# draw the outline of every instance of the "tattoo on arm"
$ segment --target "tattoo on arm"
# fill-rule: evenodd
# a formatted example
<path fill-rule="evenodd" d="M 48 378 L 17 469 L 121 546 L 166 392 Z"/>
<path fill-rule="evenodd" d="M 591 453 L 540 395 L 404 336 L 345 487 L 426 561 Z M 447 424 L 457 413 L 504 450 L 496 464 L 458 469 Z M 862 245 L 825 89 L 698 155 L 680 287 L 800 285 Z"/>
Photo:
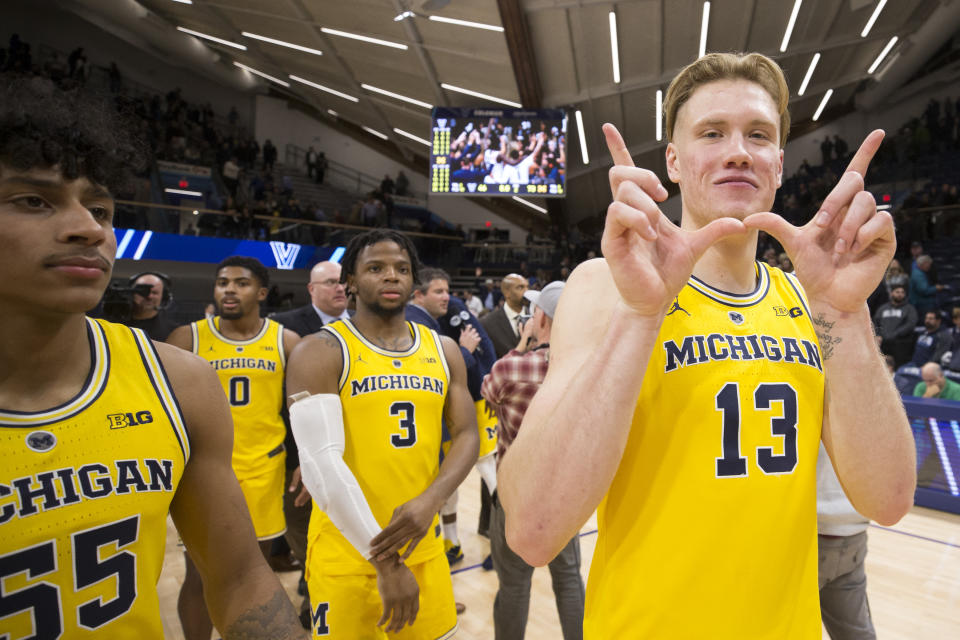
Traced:
<path fill-rule="evenodd" d="M 335 349 L 338 351 L 340 350 L 340 344 L 338 340 L 326 330 L 315 333 L 322 342 L 325 347 Z"/>
<path fill-rule="evenodd" d="M 843 339 L 830 333 L 834 326 L 835 322 L 829 322 L 825 320 L 823 314 L 820 314 L 812 319 L 816 334 L 820 343 L 823 360 L 828 360 L 833 354 L 835 348 Z"/>
<path fill-rule="evenodd" d="M 246 640 L 270 638 L 280 640 L 302 640 L 305 636 L 290 600 L 282 590 L 277 589 L 269 601 L 258 606 L 254 606 L 242 613 L 232 622 L 224 635 L 225 640 Z"/>

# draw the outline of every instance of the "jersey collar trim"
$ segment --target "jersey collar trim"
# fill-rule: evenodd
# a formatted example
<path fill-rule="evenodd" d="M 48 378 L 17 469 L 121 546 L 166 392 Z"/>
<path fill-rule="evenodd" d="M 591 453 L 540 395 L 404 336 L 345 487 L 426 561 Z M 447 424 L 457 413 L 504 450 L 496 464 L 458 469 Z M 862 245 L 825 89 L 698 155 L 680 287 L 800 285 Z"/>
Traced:
<path fill-rule="evenodd" d="M 263 323 L 259 332 L 252 338 L 245 340 L 237 340 L 226 337 L 220 332 L 218 327 L 220 316 L 214 316 L 206 319 L 210 330 L 218 339 L 229 344 L 234 345 L 243 346 L 252 344 L 262 339 L 268 331 L 271 320 L 267 318 L 263 318 Z"/>
<path fill-rule="evenodd" d="M 342 322 L 352 334 L 366 346 L 376 353 L 389 357 L 404 357 L 409 356 L 416 352 L 420 347 L 421 339 L 420 332 L 414 327 L 413 323 L 405 322 L 413 338 L 413 343 L 411 347 L 403 351 L 393 351 L 385 349 L 374 344 L 364 337 L 354 325 L 350 319 L 343 319 Z"/>
<path fill-rule="evenodd" d="M 100 396 L 105 388 L 109 377 L 110 361 L 109 347 L 102 328 L 95 320 L 87 318 L 87 335 L 91 352 L 91 366 L 86 381 L 78 394 L 65 403 L 53 408 L 38 412 L 25 412 L 9 410 L 0 410 L 0 426 L 11 427 L 38 427 L 67 419 L 84 410 Z"/>
<path fill-rule="evenodd" d="M 753 292 L 743 295 L 731 293 L 712 287 L 696 277 L 692 275 L 686 284 L 708 298 L 726 306 L 737 307 L 748 307 L 757 304 L 766 296 L 770 286 L 770 277 L 767 264 L 756 262 L 755 266 L 757 274 L 757 284 Z"/>

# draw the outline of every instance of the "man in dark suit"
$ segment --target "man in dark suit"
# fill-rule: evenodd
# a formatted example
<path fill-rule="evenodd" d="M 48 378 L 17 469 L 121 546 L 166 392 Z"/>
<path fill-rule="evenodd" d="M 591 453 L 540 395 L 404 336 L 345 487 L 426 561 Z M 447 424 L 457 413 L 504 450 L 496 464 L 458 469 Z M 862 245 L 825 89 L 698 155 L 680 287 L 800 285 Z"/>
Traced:
<path fill-rule="evenodd" d="M 494 344 L 497 358 L 501 357 L 515 347 L 519 339 L 521 319 L 524 315 L 524 293 L 528 287 L 527 279 L 516 273 L 505 276 L 501 282 L 501 289 L 504 299 L 504 305 L 483 317 L 481 323 Z"/>
<path fill-rule="evenodd" d="M 307 287 L 311 298 L 311 303 L 293 310 L 274 314 L 271 318 L 301 336 L 319 331 L 323 325 L 338 319 L 344 319 L 349 317 L 346 311 L 347 299 L 344 284 L 340 282 L 341 265 L 333 262 L 320 262 L 313 267 Z"/>
<path fill-rule="evenodd" d="M 341 265 L 333 262 L 320 262 L 313 267 L 307 287 L 310 294 L 311 303 L 299 308 L 272 315 L 273 319 L 302 337 L 320 330 L 322 326 L 336 320 L 348 318 L 345 284 L 340 282 Z M 287 431 L 285 442 L 287 453 L 287 485 L 289 489 L 284 496 L 284 511 L 287 524 L 286 540 L 294 556 L 302 566 L 306 566 L 306 538 L 310 514 L 311 504 L 308 496 L 300 496 L 300 480 L 298 451 L 286 415 L 284 415 Z M 305 627 L 309 629 L 310 605 L 305 597 L 300 613 L 301 622 L 306 622 Z"/>

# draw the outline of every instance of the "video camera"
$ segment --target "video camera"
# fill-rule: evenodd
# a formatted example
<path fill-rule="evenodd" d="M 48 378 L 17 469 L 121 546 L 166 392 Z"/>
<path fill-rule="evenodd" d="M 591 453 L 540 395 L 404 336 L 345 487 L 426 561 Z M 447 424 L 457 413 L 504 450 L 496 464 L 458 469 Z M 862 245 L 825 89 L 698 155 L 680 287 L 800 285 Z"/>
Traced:
<path fill-rule="evenodd" d="M 111 282 L 105 292 L 100 304 L 100 316 L 109 321 L 123 324 L 127 323 L 132 319 L 133 305 L 133 296 L 138 295 L 145 298 L 150 295 L 152 288 L 150 284 L 141 284 L 131 285 L 123 280 Z"/>

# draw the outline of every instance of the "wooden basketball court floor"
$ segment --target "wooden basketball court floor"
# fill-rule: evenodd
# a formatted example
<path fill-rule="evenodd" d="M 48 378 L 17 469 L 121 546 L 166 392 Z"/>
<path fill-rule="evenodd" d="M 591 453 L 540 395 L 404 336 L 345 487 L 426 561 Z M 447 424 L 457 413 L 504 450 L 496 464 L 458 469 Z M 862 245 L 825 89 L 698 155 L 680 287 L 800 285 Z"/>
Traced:
<path fill-rule="evenodd" d="M 889 528 L 872 525 L 868 532 L 868 554 L 866 560 L 869 600 L 878 637 L 882 640 L 935 640 L 960 638 L 960 516 L 915 506 L 899 524 Z M 459 640 L 489 640 L 493 639 L 492 604 L 497 588 L 496 573 L 483 571 L 479 564 L 488 552 L 488 541 L 475 533 L 479 508 L 479 475 L 473 470 L 459 491 L 459 530 L 466 559 L 455 567 L 453 581 L 456 598 L 468 607 L 460 619 Z M 164 569 L 158 586 L 165 633 L 169 640 L 183 639 L 176 613 L 176 600 L 183 573 L 183 560 L 173 525 L 169 524 Z M 559 640 L 561 636 L 548 569 L 535 570 L 526 640 Z M 596 537 L 595 516 L 583 528 L 581 534 L 584 580 L 588 573 Z M 278 574 L 292 599 L 299 606 L 300 598 L 296 594 L 297 573 Z"/>

